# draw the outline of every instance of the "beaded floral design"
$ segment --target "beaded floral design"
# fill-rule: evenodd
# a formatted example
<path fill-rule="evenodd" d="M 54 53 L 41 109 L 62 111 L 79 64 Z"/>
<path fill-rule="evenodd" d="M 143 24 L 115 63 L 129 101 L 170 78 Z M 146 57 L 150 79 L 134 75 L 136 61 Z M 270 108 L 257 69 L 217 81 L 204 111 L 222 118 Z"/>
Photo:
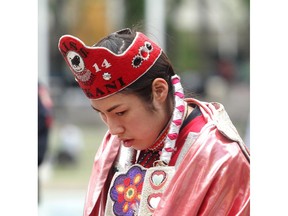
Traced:
<path fill-rule="evenodd" d="M 138 210 L 140 201 L 144 178 L 147 171 L 140 168 L 142 167 L 135 165 L 129 169 L 127 173 L 118 175 L 113 183 L 113 186 L 111 187 L 110 194 L 111 198 L 114 202 L 113 207 L 113 213 L 117 216 L 132 216 L 137 215 Z"/>

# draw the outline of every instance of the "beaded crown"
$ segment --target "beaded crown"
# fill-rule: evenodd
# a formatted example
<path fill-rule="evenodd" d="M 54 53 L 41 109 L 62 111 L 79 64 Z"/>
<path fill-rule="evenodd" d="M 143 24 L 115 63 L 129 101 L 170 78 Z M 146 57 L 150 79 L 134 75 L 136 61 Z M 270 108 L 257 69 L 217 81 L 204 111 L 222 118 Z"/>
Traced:
<path fill-rule="evenodd" d="M 121 54 L 116 54 L 104 47 L 94 47 L 87 46 L 79 39 L 70 35 L 65 35 L 60 38 L 58 45 L 58 47 L 67 64 L 70 68 L 76 80 L 83 91 L 89 99 L 99 99 L 104 98 L 120 91 L 134 82 L 143 75 L 151 68 L 162 53 L 162 49 L 145 35 L 140 32 L 136 32 L 136 36 L 130 46 Z"/>

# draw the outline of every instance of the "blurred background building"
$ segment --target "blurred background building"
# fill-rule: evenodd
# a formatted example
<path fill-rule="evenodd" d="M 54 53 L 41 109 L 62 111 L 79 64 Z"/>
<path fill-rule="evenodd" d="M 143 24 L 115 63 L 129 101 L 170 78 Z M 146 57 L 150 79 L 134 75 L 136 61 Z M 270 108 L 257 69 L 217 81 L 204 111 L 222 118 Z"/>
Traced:
<path fill-rule="evenodd" d="M 162 46 L 173 64 L 176 72 L 181 76 L 187 95 L 191 94 L 196 98 L 208 101 L 217 101 L 223 103 L 240 134 L 249 147 L 250 82 L 250 52 L 250 25 L 249 21 L 250 1 L 245 0 L 105 0 L 38 0 L 38 7 L 39 12 L 38 23 L 39 80 L 47 86 L 53 101 L 53 126 L 50 135 L 48 152 L 43 165 L 39 171 L 39 175 L 42 180 L 42 197 L 39 206 L 39 216 L 65 216 L 82 215 L 83 206 L 93 160 L 102 137 L 106 130 L 96 112 L 91 109 L 89 102 L 81 91 L 64 61 L 57 47 L 59 38 L 64 34 L 70 34 L 80 38 L 88 45 L 92 45 L 103 37 L 112 32 L 126 27 L 135 28 L 145 33 Z"/>

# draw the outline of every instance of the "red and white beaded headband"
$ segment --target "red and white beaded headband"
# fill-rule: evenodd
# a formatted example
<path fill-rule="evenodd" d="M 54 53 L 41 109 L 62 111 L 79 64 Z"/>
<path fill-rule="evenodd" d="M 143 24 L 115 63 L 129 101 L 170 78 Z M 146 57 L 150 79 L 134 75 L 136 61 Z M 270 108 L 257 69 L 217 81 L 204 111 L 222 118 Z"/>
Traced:
<path fill-rule="evenodd" d="M 76 80 L 83 91 L 89 99 L 99 99 L 104 98 L 120 91 L 134 82 L 143 75 L 151 68 L 162 53 L 162 49 L 155 43 L 142 33 L 137 32 L 133 41 L 129 47 L 121 54 L 115 54 L 108 49 L 103 47 L 91 47 L 87 46 L 79 39 L 70 35 L 65 35 L 60 38 L 58 47 L 66 62 L 70 68 L 74 75 Z"/>

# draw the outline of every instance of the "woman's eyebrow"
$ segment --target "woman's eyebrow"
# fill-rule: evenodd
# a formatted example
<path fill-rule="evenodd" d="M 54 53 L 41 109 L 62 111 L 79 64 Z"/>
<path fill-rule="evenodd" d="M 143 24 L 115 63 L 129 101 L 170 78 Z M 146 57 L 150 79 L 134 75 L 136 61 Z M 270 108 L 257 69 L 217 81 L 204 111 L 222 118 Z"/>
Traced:
<path fill-rule="evenodd" d="M 120 104 L 116 104 L 118 105 L 115 105 L 106 110 L 107 112 L 111 112 L 112 111 L 118 107 L 122 105 Z"/>
<path fill-rule="evenodd" d="M 117 108 L 118 107 L 122 105 L 120 104 L 116 104 L 118 105 L 115 105 L 106 110 L 108 112 L 110 112 Z M 92 108 L 98 112 L 102 112 L 101 111 L 97 109 L 91 105 Z"/>

